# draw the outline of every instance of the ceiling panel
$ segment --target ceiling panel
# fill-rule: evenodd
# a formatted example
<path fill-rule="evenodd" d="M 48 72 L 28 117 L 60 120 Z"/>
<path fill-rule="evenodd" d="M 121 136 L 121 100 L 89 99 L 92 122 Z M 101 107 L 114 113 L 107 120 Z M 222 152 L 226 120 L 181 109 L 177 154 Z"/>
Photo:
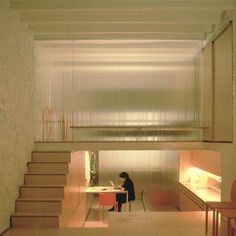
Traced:
<path fill-rule="evenodd" d="M 191 40 L 196 39 L 204 40 L 208 34 L 212 33 L 215 26 L 219 24 L 227 13 L 235 8 L 235 4 L 233 0 L 154 0 L 64 0 L 42 0 L 38 1 L 32 0 L 10 0 L 10 7 L 20 11 L 21 17 L 21 21 L 28 24 L 30 31 L 37 40 L 51 40 L 55 39 L 64 40 L 68 39 L 89 40 L 147 40 L 151 39 L 156 40 Z"/>

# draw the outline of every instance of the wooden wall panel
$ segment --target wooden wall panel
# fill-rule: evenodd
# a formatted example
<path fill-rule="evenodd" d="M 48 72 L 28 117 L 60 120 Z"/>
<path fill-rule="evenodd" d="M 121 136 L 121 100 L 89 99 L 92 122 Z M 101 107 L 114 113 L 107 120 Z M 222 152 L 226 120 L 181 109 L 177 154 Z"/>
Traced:
<path fill-rule="evenodd" d="M 178 207 L 180 211 L 201 211 L 205 209 L 205 202 L 201 199 L 194 193 L 183 185 L 181 184 L 178 185 L 179 195 L 179 200 Z"/>
<path fill-rule="evenodd" d="M 179 181 L 185 183 L 189 181 L 189 178 L 192 165 L 192 151 L 180 151 L 179 169 Z"/>
<path fill-rule="evenodd" d="M 221 164 L 221 154 L 220 152 L 205 150 L 195 150 L 191 151 L 181 151 L 180 154 L 180 164 L 179 166 L 180 170 L 180 174 L 179 178 L 180 182 L 188 182 L 190 174 L 191 169 L 189 168 L 193 167 L 196 167 L 209 172 L 213 173 L 213 174 L 221 176 L 222 175 L 221 170 L 222 169 Z"/>
<path fill-rule="evenodd" d="M 71 154 L 71 162 L 69 166 L 69 173 L 67 177 L 67 184 L 65 188 L 65 194 L 63 204 L 63 208 L 62 215 L 60 218 L 60 227 L 81 227 L 84 222 L 88 212 L 88 207 L 86 203 L 86 199 L 87 197 L 84 191 L 86 186 L 85 169 L 85 160 L 86 156 L 85 152 L 81 151 L 79 152 L 75 152 Z"/>
<path fill-rule="evenodd" d="M 192 164 L 193 166 L 204 170 L 212 173 L 216 175 L 221 176 L 221 154 L 220 152 L 201 150 L 197 150 L 192 152 Z"/>
<path fill-rule="evenodd" d="M 202 126 L 204 127 L 203 132 L 203 140 L 207 140 L 208 141 L 212 140 L 212 133 L 213 107 L 213 56 L 213 47 L 211 43 L 204 49 L 203 53 L 204 63 L 204 72 L 203 93 L 203 121 Z"/>
<path fill-rule="evenodd" d="M 214 93 L 214 108 L 213 112 L 214 112 L 213 122 L 214 130 L 213 135 L 214 141 L 232 141 L 232 132 L 233 124 L 232 126 L 233 121 L 232 112 L 232 24 L 213 42 L 214 50 L 214 81 L 213 85 Z"/>

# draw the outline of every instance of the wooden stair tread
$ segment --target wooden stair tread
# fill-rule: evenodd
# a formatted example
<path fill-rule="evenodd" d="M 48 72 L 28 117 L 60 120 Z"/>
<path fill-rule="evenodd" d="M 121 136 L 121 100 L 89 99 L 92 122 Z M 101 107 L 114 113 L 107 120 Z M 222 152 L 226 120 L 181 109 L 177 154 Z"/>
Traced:
<path fill-rule="evenodd" d="M 42 176 L 50 175 L 48 176 L 55 175 L 61 176 L 65 176 L 68 174 L 57 173 L 59 174 L 51 173 L 37 173 L 33 172 L 31 173 L 27 173 L 24 175 L 44 175 Z"/>
<path fill-rule="evenodd" d="M 61 172 L 63 171 L 58 171 L 58 173 L 51 174 L 49 173 L 43 173 L 39 171 L 28 172 L 30 173 L 28 174 L 34 173 L 36 175 L 42 175 L 40 174 L 45 175 L 43 174 L 48 175 L 54 175 L 65 174 L 65 175 L 69 174 L 69 172 L 67 169 L 65 172 L 64 170 L 62 174 Z"/>
<path fill-rule="evenodd" d="M 54 153 L 52 154 L 57 153 L 64 153 L 69 154 L 73 152 L 67 151 L 32 151 L 32 153 L 45 153 L 43 154 L 50 153 Z"/>
<path fill-rule="evenodd" d="M 19 187 L 23 188 L 25 187 L 28 188 L 63 188 L 66 186 L 64 185 L 35 185 L 25 184 Z"/>
<path fill-rule="evenodd" d="M 30 161 L 26 164 L 67 164 L 70 162 L 68 161 L 55 161 L 57 162 L 53 161 Z"/>
<path fill-rule="evenodd" d="M 21 217 L 57 217 L 61 215 L 62 214 L 56 213 L 33 213 L 21 212 L 18 212 L 14 213 L 10 216 Z"/>
<path fill-rule="evenodd" d="M 36 199 L 32 198 L 19 198 L 15 201 L 24 202 L 58 202 L 60 201 L 61 203 L 62 199 L 58 198 L 53 199 L 51 198 L 44 198 L 46 199 L 42 198 L 37 198 L 39 199 L 35 198 Z"/>

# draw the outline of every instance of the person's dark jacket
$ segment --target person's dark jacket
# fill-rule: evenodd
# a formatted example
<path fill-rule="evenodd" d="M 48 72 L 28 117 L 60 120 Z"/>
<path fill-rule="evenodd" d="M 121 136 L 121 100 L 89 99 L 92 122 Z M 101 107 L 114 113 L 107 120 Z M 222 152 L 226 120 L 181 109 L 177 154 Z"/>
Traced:
<path fill-rule="evenodd" d="M 128 201 L 134 201 L 135 199 L 135 193 L 133 181 L 129 178 L 127 178 L 124 183 L 122 187 L 127 191 L 128 191 Z"/>

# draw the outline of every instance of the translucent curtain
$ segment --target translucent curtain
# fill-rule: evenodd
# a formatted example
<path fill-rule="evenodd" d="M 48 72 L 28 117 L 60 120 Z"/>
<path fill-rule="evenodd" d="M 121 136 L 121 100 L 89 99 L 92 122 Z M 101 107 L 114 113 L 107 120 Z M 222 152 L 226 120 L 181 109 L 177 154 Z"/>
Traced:
<path fill-rule="evenodd" d="M 61 42 L 38 42 L 36 48 L 38 93 L 37 116 L 37 140 L 115 140 L 126 141 L 137 140 L 150 141 L 195 140 L 199 137 L 197 132 L 170 132 L 154 130 L 142 131 L 138 130 L 106 130 L 98 131 L 74 128 L 80 126 L 149 126 L 172 127 L 195 127 L 197 117 L 196 103 L 193 60 L 180 57 L 176 59 L 154 53 L 145 47 L 128 53 L 118 47 L 112 48 L 104 44 L 93 45 L 88 42 L 63 41 Z"/>
<path fill-rule="evenodd" d="M 144 189 L 146 190 L 145 196 L 147 201 L 149 205 L 154 205 L 150 207 L 154 209 L 156 205 L 175 205 L 176 191 L 176 184 L 178 180 L 179 152 L 175 151 L 99 151 L 99 185 L 105 186 L 109 184 L 109 180 L 111 180 L 116 184 L 120 184 L 119 175 L 120 172 L 125 171 L 129 174 L 134 183 L 137 197 L 140 197 L 141 190 Z"/>

